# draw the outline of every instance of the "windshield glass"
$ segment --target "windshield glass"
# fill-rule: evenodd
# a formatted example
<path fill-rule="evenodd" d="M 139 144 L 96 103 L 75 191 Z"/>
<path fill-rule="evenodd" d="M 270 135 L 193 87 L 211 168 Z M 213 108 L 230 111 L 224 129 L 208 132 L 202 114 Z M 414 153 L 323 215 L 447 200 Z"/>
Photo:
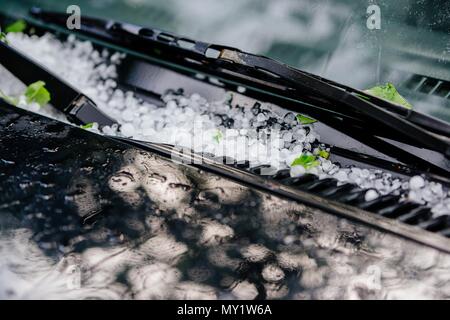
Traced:
<path fill-rule="evenodd" d="M 88 15 L 129 22 L 174 32 L 198 40 L 236 47 L 242 50 L 265 55 L 296 67 L 360 89 L 365 89 L 391 81 L 416 110 L 450 121 L 450 6 L 450 2 L 445 0 L 388 0 L 361 0 L 357 1 L 343 0 L 298 0 L 274 1 L 248 0 L 236 2 L 190 0 L 157 0 L 153 1 L 135 0 L 110 0 L 106 1 L 78 0 L 82 15 Z M 10 14 L 23 15 L 33 6 L 64 12 L 74 1 L 27 0 L 19 1 L 4 0 L 0 9 Z"/>

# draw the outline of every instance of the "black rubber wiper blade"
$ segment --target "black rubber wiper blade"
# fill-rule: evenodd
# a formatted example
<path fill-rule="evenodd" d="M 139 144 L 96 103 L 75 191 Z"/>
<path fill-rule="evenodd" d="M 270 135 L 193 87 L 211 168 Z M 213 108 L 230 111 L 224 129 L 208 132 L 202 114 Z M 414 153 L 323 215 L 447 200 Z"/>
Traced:
<path fill-rule="evenodd" d="M 0 41 L 0 64 L 11 72 L 15 76 L 24 83 L 28 85 L 37 81 L 44 81 L 48 90 L 51 95 L 51 104 L 57 109 L 62 112 L 73 122 L 77 124 L 85 124 L 93 122 L 97 122 L 100 127 L 108 125 L 109 126 L 117 123 L 97 108 L 94 102 L 86 96 L 55 75 L 14 48 Z"/>
<path fill-rule="evenodd" d="M 154 28 L 141 27 L 136 25 L 87 17 L 82 16 L 81 21 L 81 33 L 148 55 L 155 58 L 162 57 L 166 60 L 184 66 L 193 67 L 228 80 L 239 81 L 244 84 L 261 87 L 266 90 L 316 104 L 347 116 L 356 117 L 371 127 L 381 131 L 387 128 L 394 131 L 399 135 L 412 140 L 418 145 L 438 152 L 450 159 L 450 126 L 446 123 L 434 118 L 407 109 L 341 84 L 307 73 L 266 57 L 243 52 L 234 48 L 210 44 L 193 40 Z M 34 8 L 31 13 L 36 17 L 46 22 L 64 26 L 68 15 L 62 13 L 50 12 Z"/>
<path fill-rule="evenodd" d="M 421 113 L 378 97 L 371 95 L 365 92 L 345 85 L 304 71 L 298 70 L 298 71 L 334 86 L 361 97 L 374 103 L 379 106 L 404 118 L 415 124 L 420 126 L 432 132 L 448 137 L 450 137 L 450 125 L 449 123 L 429 115 Z"/>

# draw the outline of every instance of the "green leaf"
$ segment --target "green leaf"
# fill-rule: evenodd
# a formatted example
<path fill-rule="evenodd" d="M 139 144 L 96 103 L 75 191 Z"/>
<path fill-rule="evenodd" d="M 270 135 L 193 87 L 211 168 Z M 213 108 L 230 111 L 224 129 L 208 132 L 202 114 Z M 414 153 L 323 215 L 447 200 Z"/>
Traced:
<path fill-rule="evenodd" d="M 19 99 L 14 97 L 9 96 L 5 94 L 0 90 L 0 98 L 4 99 L 7 102 L 15 106 L 19 103 Z"/>
<path fill-rule="evenodd" d="M 412 109 L 412 105 L 402 96 L 399 93 L 395 87 L 392 83 L 387 83 L 387 84 L 380 86 L 376 86 L 367 90 L 365 90 L 365 92 L 373 96 L 375 96 L 388 101 L 401 105 L 409 109 Z"/>
<path fill-rule="evenodd" d="M 361 94 L 355 93 L 355 95 L 363 99 L 370 101 L 370 98 L 366 96 Z M 367 93 L 367 90 L 366 91 Z"/>
<path fill-rule="evenodd" d="M 216 134 L 213 137 L 214 141 L 219 144 L 223 137 L 223 136 L 220 130 L 217 130 Z"/>
<path fill-rule="evenodd" d="M 81 125 L 80 128 L 85 129 L 89 129 L 93 127 L 94 123 L 92 122 L 93 123 L 88 123 L 84 125 Z"/>
<path fill-rule="evenodd" d="M 5 28 L 5 32 L 8 33 L 18 32 L 22 32 L 26 29 L 27 25 L 25 21 L 21 19 L 20 19 L 9 25 Z"/>
<path fill-rule="evenodd" d="M 41 107 L 47 104 L 50 100 L 50 94 L 45 87 L 45 82 L 41 81 L 38 81 L 32 84 L 31 84 L 26 88 L 25 95 L 28 104 L 34 102 L 38 103 Z"/>
<path fill-rule="evenodd" d="M 301 124 L 305 125 L 317 122 L 317 120 L 310 118 L 300 114 L 299 113 L 296 117 L 297 121 Z"/>
<path fill-rule="evenodd" d="M 6 34 L 2 32 L 0 32 L 0 41 L 5 43 L 8 44 L 8 42 L 6 38 Z"/>
<path fill-rule="evenodd" d="M 294 166 L 300 165 L 304 167 L 305 169 L 309 169 L 318 166 L 320 163 L 314 155 L 305 154 L 301 154 L 300 156 L 295 159 L 294 160 L 291 164 L 291 167 Z"/>
<path fill-rule="evenodd" d="M 320 150 L 318 153 L 319 156 L 325 159 L 329 159 L 330 155 L 330 153 L 325 150 Z"/>

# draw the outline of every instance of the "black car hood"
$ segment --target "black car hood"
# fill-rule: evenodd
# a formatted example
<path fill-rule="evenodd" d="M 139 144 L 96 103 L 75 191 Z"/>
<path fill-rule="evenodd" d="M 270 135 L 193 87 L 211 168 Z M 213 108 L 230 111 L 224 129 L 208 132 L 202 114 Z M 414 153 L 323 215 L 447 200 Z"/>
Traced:
<path fill-rule="evenodd" d="M 178 164 L 152 153 L 41 116 L 16 109 L 1 107 L 0 112 L 0 219 L 0 298 L 75 298 L 198 299 L 202 298 L 331 299 L 353 298 L 370 299 L 393 298 L 448 298 L 448 269 L 450 265 L 450 255 L 420 244 L 254 189 L 186 165 Z"/>

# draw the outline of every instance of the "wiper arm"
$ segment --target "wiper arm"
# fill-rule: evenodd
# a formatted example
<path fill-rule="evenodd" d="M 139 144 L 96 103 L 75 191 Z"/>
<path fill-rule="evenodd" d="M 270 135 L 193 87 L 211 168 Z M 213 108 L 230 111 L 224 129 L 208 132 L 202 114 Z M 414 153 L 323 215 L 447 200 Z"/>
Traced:
<path fill-rule="evenodd" d="M 155 58 L 162 57 L 166 60 L 184 66 L 192 67 L 220 77 L 226 79 L 257 87 L 271 92 L 298 99 L 323 107 L 345 116 L 359 119 L 381 133 L 385 128 L 394 131 L 399 135 L 413 141 L 418 145 L 438 152 L 450 159 L 450 125 L 440 120 L 397 105 L 349 87 L 291 67 L 266 57 L 243 52 L 234 48 L 215 45 L 193 40 L 153 28 L 147 28 L 125 23 L 105 20 L 82 16 L 81 21 L 81 32 L 90 36 L 131 49 Z M 49 12 L 34 7 L 31 12 L 33 16 L 49 23 L 65 26 L 67 17 L 65 13 Z"/>
<path fill-rule="evenodd" d="M 10 46 L 0 41 L 0 63 L 21 81 L 27 85 L 40 80 L 45 81 L 47 89 L 51 92 L 51 102 L 53 106 L 62 112 L 73 122 L 77 124 L 84 124 L 93 122 L 97 122 L 100 127 L 108 125 L 109 127 L 117 122 L 115 121 L 98 109 L 92 100 L 49 71 L 44 67 L 38 64 Z"/>

